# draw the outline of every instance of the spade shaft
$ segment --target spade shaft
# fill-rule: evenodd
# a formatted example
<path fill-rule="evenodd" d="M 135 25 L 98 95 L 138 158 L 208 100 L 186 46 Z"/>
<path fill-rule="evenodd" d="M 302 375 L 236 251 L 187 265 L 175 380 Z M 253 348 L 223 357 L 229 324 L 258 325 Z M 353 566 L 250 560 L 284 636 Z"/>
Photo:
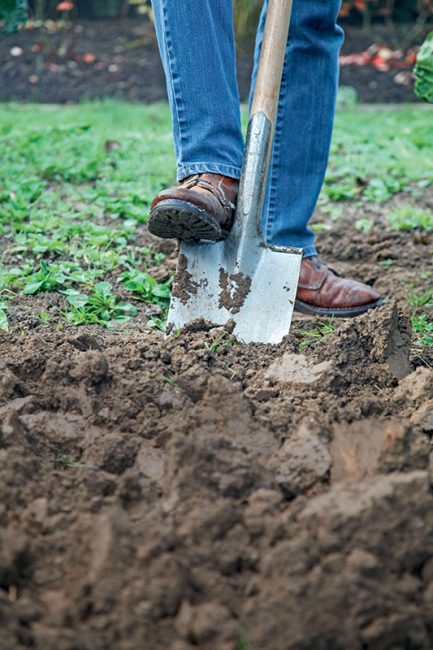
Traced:
<path fill-rule="evenodd" d="M 252 234 L 249 230 L 256 229 L 260 239 L 261 220 L 274 132 L 289 30 L 293 0 L 269 0 L 254 94 L 247 133 L 237 210 L 235 222 L 238 230 L 243 231 L 243 236 L 238 232 L 238 238 L 249 238 Z"/>

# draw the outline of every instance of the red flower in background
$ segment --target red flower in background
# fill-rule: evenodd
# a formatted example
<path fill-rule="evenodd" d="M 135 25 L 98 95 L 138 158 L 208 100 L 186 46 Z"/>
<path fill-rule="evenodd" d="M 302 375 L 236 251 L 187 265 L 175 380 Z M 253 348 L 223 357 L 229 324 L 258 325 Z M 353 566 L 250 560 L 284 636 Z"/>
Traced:
<path fill-rule="evenodd" d="M 70 11 L 74 9 L 74 3 L 66 0 L 65 0 L 61 2 L 56 7 L 59 12 L 68 11 Z"/>

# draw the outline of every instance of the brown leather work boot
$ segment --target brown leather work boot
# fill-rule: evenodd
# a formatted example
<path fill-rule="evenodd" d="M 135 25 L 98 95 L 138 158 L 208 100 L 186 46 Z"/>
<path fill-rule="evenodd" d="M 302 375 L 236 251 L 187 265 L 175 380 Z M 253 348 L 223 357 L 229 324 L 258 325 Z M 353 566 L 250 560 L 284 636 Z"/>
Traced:
<path fill-rule="evenodd" d="M 181 182 L 178 187 L 170 188 L 159 193 L 152 203 L 148 228 L 151 233 L 162 238 L 172 238 L 188 241 L 208 240 L 215 241 L 226 238 L 233 224 L 239 185 L 239 180 L 217 174 L 204 173 L 191 176 Z"/>
<path fill-rule="evenodd" d="M 318 256 L 314 256 L 302 259 L 300 277 L 295 305 L 296 311 L 311 315 L 331 317 L 350 317 L 360 315 L 369 309 L 377 307 L 383 304 L 379 294 L 369 286 L 359 282 L 340 277 L 321 262 Z"/>

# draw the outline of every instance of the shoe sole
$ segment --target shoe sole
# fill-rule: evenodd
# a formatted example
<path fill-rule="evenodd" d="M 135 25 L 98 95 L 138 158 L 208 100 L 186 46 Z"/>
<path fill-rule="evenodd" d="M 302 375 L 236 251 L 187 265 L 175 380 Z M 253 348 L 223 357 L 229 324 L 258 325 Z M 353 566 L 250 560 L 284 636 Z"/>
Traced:
<path fill-rule="evenodd" d="M 159 203 L 156 207 L 151 210 L 148 225 L 149 231 L 155 236 L 166 239 L 174 239 L 191 242 L 203 240 L 212 241 L 216 241 L 227 238 L 228 232 L 223 230 L 217 220 L 204 210 L 189 202 L 171 199 L 167 199 Z"/>
<path fill-rule="evenodd" d="M 295 300 L 295 311 L 303 314 L 324 317 L 351 318 L 362 314 L 368 311 L 368 310 L 377 308 L 383 305 L 385 303 L 381 298 L 376 301 L 359 307 L 343 308 L 329 309 L 317 307 L 299 300 Z"/>

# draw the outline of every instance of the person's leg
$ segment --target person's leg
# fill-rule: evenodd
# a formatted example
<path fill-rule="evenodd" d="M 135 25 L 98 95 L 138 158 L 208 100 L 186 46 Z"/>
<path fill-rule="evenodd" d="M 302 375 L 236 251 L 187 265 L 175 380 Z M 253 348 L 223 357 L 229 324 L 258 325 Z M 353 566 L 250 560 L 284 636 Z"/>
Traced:
<path fill-rule="evenodd" d="M 356 316 L 382 304 L 379 294 L 367 285 L 337 276 L 321 262 L 314 246 L 314 235 L 307 225 L 314 211 L 326 171 L 334 119 L 338 78 L 338 55 L 343 39 L 343 32 L 336 24 L 341 0 L 294 0 L 291 26 L 283 75 L 275 137 L 262 222 L 263 236 L 268 243 L 302 248 L 304 252 L 296 298 L 295 309 L 310 315 L 340 317 Z M 253 78 L 254 86 L 267 6 L 266 0 L 258 31 Z"/>
<path fill-rule="evenodd" d="M 241 128 L 239 98 L 236 76 L 235 45 L 232 6 L 232 0 L 152 0 L 158 41 L 167 81 L 168 94 L 172 112 L 178 179 L 182 180 L 194 174 L 209 172 L 239 179 L 243 154 L 243 140 Z"/>
<path fill-rule="evenodd" d="M 302 248 L 306 257 L 317 254 L 314 245 L 314 235 L 307 225 L 314 211 L 326 171 L 333 126 L 338 82 L 338 53 L 343 41 L 343 32 L 336 24 L 341 0 L 294 0 L 293 11 L 282 82 L 274 145 L 268 180 L 268 188 L 263 215 L 263 236 L 268 243 Z M 267 4 L 266 0 L 258 29 L 252 87 L 253 93 L 262 39 Z"/>

